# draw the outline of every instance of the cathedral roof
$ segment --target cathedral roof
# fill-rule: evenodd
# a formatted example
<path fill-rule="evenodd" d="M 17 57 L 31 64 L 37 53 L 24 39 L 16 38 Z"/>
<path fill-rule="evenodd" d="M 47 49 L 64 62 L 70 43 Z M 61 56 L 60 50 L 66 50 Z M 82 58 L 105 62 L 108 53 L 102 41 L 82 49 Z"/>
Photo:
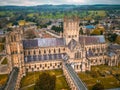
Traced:
<path fill-rule="evenodd" d="M 41 47 L 47 47 L 60 46 L 65 46 L 65 42 L 64 38 L 46 38 L 42 39 L 41 38 L 37 39 L 38 41 L 38 46 Z"/>
<path fill-rule="evenodd" d="M 64 38 L 35 38 L 37 39 L 29 40 L 23 40 L 23 47 L 26 48 L 40 47 L 52 47 L 61 46 L 65 46 L 65 42 Z"/>
<path fill-rule="evenodd" d="M 79 39 L 80 44 L 84 44 L 84 41 L 85 39 L 85 43 L 86 45 L 93 44 L 105 43 L 105 39 L 104 36 L 100 35 L 101 36 L 80 36 Z"/>
<path fill-rule="evenodd" d="M 38 41 L 33 39 L 31 40 L 23 40 L 23 47 L 26 48 L 31 48 L 38 47 Z"/>

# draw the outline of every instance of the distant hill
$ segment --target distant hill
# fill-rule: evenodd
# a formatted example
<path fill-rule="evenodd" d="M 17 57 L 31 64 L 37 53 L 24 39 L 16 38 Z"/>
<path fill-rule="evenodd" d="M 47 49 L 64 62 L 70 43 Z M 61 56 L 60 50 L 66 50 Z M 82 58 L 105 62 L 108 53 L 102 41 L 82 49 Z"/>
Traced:
<path fill-rule="evenodd" d="M 117 9 L 118 10 L 119 9 L 120 11 L 120 5 L 110 5 L 102 4 L 104 5 L 101 4 L 99 5 L 45 5 L 31 6 L 0 6 L 0 11 L 9 11 L 7 10 L 12 11 L 45 11 L 43 12 L 50 11 L 54 11 L 52 10 L 56 11 L 60 11 L 73 10 L 106 10 L 115 9 L 113 10 Z"/>

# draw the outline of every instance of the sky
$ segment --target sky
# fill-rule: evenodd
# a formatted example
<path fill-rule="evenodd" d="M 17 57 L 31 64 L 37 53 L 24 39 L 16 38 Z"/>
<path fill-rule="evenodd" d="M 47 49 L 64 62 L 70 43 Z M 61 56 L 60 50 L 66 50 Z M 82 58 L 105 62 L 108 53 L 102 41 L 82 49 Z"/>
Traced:
<path fill-rule="evenodd" d="M 65 4 L 69 4 L 82 5 L 86 5 L 101 4 L 120 4 L 120 0 L 0 0 L 0 6 L 9 5 L 24 6 L 33 6 L 37 5 L 50 4 L 56 5 Z"/>

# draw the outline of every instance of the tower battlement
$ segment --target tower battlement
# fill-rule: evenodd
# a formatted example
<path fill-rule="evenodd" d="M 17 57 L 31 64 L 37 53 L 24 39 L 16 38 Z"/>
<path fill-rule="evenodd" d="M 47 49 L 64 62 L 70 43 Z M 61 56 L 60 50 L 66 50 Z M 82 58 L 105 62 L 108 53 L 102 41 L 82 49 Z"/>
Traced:
<path fill-rule="evenodd" d="M 80 21 L 79 17 L 74 16 L 72 17 L 64 17 L 64 27 L 63 36 L 64 36 L 66 40 L 66 44 L 68 44 L 71 39 L 76 39 L 74 40 L 78 41 L 79 35 L 79 29 L 80 29 L 79 25 Z"/>

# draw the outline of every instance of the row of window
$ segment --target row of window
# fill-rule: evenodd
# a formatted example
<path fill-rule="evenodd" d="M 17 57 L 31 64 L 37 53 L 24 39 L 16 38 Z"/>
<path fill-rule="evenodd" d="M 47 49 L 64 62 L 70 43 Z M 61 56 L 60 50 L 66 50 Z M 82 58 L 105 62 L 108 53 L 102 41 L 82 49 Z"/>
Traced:
<path fill-rule="evenodd" d="M 73 38 L 77 37 L 77 35 L 69 35 L 68 38 Z"/>
<path fill-rule="evenodd" d="M 46 64 L 44 65 L 40 64 L 39 68 L 38 66 L 34 65 L 34 67 L 32 66 L 28 66 L 30 67 L 26 69 L 28 72 L 28 69 L 32 69 L 32 71 L 36 70 L 37 68 L 37 70 L 42 69 L 43 69 L 43 70 L 47 68 L 48 69 L 53 68 L 53 69 L 57 68 L 61 68 L 62 63 L 59 64 L 55 63 L 55 65 L 51 64 L 50 65 Z"/>
<path fill-rule="evenodd" d="M 47 52 L 47 50 L 44 50 L 43 52 L 45 55 L 48 51 L 49 55 L 52 51 L 52 50 L 49 49 Z M 31 51 L 28 50 L 28 55 L 31 55 Z M 59 47 L 58 52 L 59 53 L 61 53 L 61 49 Z M 34 49 L 33 54 L 36 55 L 36 50 L 35 51 Z M 55 49 L 53 51 L 55 53 L 58 51 Z M 39 50 L 38 53 L 41 54 L 41 50 Z M 65 51 L 65 48 L 63 48 L 63 51 Z M 26 51 L 24 53 L 26 56 Z"/>
<path fill-rule="evenodd" d="M 77 58 L 81 58 L 82 57 L 81 52 L 77 52 L 77 54 L 76 52 L 74 57 Z"/>
<path fill-rule="evenodd" d="M 62 64 L 63 63 L 59 63 L 60 64 L 58 65 L 58 63 L 54 63 L 55 64 L 49 63 L 51 64 L 40 64 L 39 66 L 40 68 L 43 67 L 48 67 L 55 66 L 61 66 Z M 34 69 L 35 68 L 39 67 L 38 66 L 38 65 L 34 65 Z M 30 65 L 29 68 L 33 68 L 33 66 Z"/>
<path fill-rule="evenodd" d="M 95 50 L 99 51 L 102 50 L 103 51 L 107 49 L 103 48 L 91 48 L 93 49 L 89 48 L 89 50 L 93 51 L 97 51 Z"/>

